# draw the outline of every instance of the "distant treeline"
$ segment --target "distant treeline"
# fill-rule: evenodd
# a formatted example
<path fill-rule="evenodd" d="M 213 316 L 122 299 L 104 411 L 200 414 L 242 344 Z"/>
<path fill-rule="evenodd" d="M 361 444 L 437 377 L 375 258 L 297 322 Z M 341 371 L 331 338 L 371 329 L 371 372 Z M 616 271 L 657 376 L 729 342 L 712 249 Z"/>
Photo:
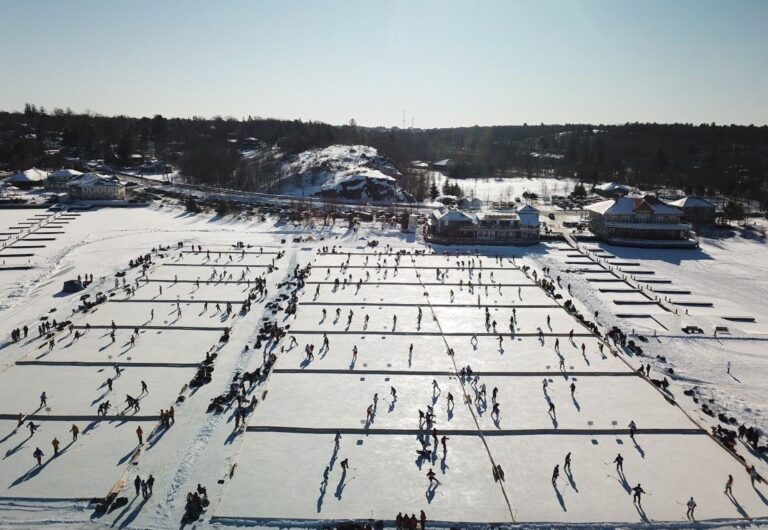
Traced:
<path fill-rule="evenodd" d="M 471 127 L 420 130 L 359 127 L 352 119 L 348 125 L 334 126 L 317 122 L 290 121 L 249 117 L 242 119 L 165 118 L 161 116 L 138 118 L 75 113 L 60 109 L 48 110 L 28 104 L 23 113 L 0 112 L 0 169 L 25 169 L 32 166 L 57 167 L 65 165 L 65 158 L 100 159 L 114 166 L 132 166 L 136 161 L 134 154 L 152 156 L 177 166 L 195 182 L 246 189 L 269 189 L 276 162 L 283 156 L 334 144 L 361 144 L 373 146 L 390 159 L 406 174 L 403 184 L 413 194 L 421 197 L 430 185 L 408 168 L 412 160 L 433 161 L 449 158 L 454 161 L 450 176 L 461 178 L 519 175 L 573 177 L 587 184 L 613 180 L 643 187 L 678 187 L 692 193 L 724 194 L 748 198 L 768 205 L 768 127 L 630 123 L 622 125 L 598 125 L 584 124 Z M 250 149 L 250 158 L 241 157 L 241 149 Z"/>

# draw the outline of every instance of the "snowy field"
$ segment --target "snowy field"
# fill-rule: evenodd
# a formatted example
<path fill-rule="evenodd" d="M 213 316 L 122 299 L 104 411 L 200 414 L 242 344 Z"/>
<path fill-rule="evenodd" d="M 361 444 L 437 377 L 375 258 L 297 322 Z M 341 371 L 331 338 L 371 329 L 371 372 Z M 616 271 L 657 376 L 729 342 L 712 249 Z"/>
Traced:
<path fill-rule="evenodd" d="M 67 236 L 70 223 L 75 222 L 78 217 L 74 215 L 59 214 L 43 209 L 12 209 L 2 211 L 0 218 L 0 281 L 0 307 L 8 307 L 12 305 L 12 299 L 22 297 L 31 287 L 30 280 L 40 276 L 29 270 L 46 266 L 46 256 L 53 256 L 64 248 L 68 240 Z"/>
<path fill-rule="evenodd" d="M 572 179 L 558 179 L 545 177 L 527 178 L 523 177 L 501 178 L 452 179 L 439 172 L 429 172 L 440 190 L 447 179 L 452 184 L 459 184 L 467 197 L 473 197 L 487 202 L 498 201 L 510 202 L 518 198 L 522 199 L 523 192 L 536 193 L 540 198 L 547 198 L 555 195 L 566 196 L 572 192 L 577 182 Z"/>
<path fill-rule="evenodd" d="M 681 390 L 697 385 L 740 418 L 765 426 L 764 293 L 764 250 L 754 241 L 705 242 L 699 255 L 607 248 L 596 253 L 613 263 L 610 271 L 564 243 L 519 249 L 489 249 L 494 255 L 423 255 L 380 253 L 365 246 L 366 237 L 408 252 L 426 248 L 418 243 L 406 244 L 400 234 L 364 227 L 357 233 L 340 228 L 318 229 L 190 215 L 176 208 L 98 209 L 60 220 L 31 252 L 29 269 L 0 272 L 0 321 L 6 331 L 27 323 L 30 335 L 16 343 L 2 339 L 0 366 L 0 527 L 86 527 L 179 528 L 187 495 L 199 483 L 206 487 L 210 504 L 197 528 L 231 526 L 314 527 L 340 520 L 383 520 L 390 527 L 397 512 L 426 513 L 430 526 L 447 528 L 464 524 L 625 526 L 648 522 L 659 528 L 687 524 L 685 503 L 692 495 L 698 504 L 696 518 L 716 526 L 743 525 L 746 517 L 765 524 L 768 513 L 768 490 L 763 483 L 753 488 L 742 464 L 706 434 L 713 419 L 701 413 Z M 563 277 L 558 292 L 568 299 L 568 283 L 582 313 L 598 312 L 601 326 L 619 325 L 655 337 L 641 345 L 653 355 L 640 358 L 606 344 L 576 321 L 521 268 L 525 265 Z M 266 351 L 278 356 L 269 376 L 246 393 L 257 402 L 244 430 L 235 427 L 235 404 L 218 414 L 206 411 L 212 399 L 227 392 L 235 374 L 261 368 Z M 79 274 L 95 275 L 85 294 L 105 293 L 108 300 L 86 312 L 76 311 L 82 294 L 64 295 L 61 284 Z M 95 519 L 87 500 L 112 491 L 127 498 L 128 504 Z M 640 361 L 653 364 L 652 378 L 675 366 L 667 394 L 634 372 Z M 296 315 L 285 314 L 294 268 L 314 267 L 297 296 Z M 201 360 L 216 353 L 211 383 L 196 388 L 188 386 Z M 37 337 L 42 316 L 73 322 L 49 341 Z M 0 225 L 11 227 L 49 211 L 0 211 Z M 265 317 L 285 328 L 287 336 L 276 342 L 257 339 Z M 161 246 L 145 275 L 127 261 Z M 153 496 L 134 495 L 133 479 L 155 477 Z M 238 312 L 259 278 L 268 291 L 253 298 L 250 312 Z M 691 292 L 658 302 L 646 287 Z M 702 326 L 706 336 L 691 339 L 679 330 L 688 323 Z M 159 426 L 160 411 L 175 408 L 175 422 L 169 429 Z M 768 475 L 768 466 L 740 445 L 738 452 Z M 434 409 L 435 440 L 418 413 Z M 647 493 L 638 507 L 629 492 L 640 482 Z M 678 298 L 714 302 L 714 307 L 676 305 Z M 129 294 L 114 278 L 119 271 L 136 291 Z M 724 321 L 723 317 L 753 315 L 755 323 Z M 282 243 L 310 232 L 317 239 L 304 243 Z M 139 398 L 139 411 L 127 410 L 126 394 Z M 722 494 L 729 473 L 734 477 L 733 497 Z M 733 275 L 732 287 L 720 294 L 724 272 Z M 714 325 L 727 325 L 730 333 L 714 340 Z M 631 278 L 672 280 L 672 284 L 639 283 Z M 625 457 L 623 474 L 612 463 L 619 452 Z M 32 454 L 37 446 L 45 453 L 39 468 Z M 572 453 L 572 470 L 563 470 L 565 454 Z M 112 406 L 104 417 L 96 411 L 107 400 Z M 59 456 L 53 456 L 52 438 L 60 440 Z M 639 428 L 633 440 L 628 432 L 630 420 Z M 476 380 L 459 376 L 470 365 Z M 320 249 L 333 244 L 340 252 L 332 255 Z M 732 376 L 725 374 L 725 360 L 733 361 Z M 433 469 L 439 482 L 430 484 L 428 470 Z M 494 477 L 493 466 L 500 466 L 504 478 Z M 72 443 L 72 424 L 81 432 Z M 19 428 L 17 414 L 29 415 Z M 40 427 L 30 436 L 29 421 Z M 552 484 L 554 465 L 561 473 Z"/>

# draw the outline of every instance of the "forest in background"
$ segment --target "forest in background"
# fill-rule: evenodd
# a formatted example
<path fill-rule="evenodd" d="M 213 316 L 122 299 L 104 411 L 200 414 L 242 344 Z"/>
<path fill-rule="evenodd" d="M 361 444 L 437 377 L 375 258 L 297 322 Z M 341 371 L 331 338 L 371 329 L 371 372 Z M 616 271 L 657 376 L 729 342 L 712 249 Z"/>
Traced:
<path fill-rule="evenodd" d="M 643 188 L 674 187 L 698 194 L 721 194 L 759 201 L 763 207 L 768 206 L 768 126 L 758 126 L 630 123 L 619 125 L 568 124 L 558 125 L 477 126 L 436 129 L 363 128 L 353 121 L 340 127 L 318 122 L 258 118 L 185 118 L 106 116 L 60 109 L 47 110 L 28 103 L 23 112 L 0 112 L 0 169 L 58 168 L 97 158 L 114 167 L 131 167 L 139 153 L 145 159 L 153 157 L 178 167 L 192 182 L 248 190 L 267 190 L 276 166 L 284 158 L 310 148 L 341 144 L 361 144 L 375 147 L 404 173 L 402 186 L 418 198 L 424 196 L 430 184 L 410 168 L 410 162 L 453 159 L 452 178 L 510 176 L 547 176 L 575 178 L 587 186 L 599 182 L 614 180 Z"/>

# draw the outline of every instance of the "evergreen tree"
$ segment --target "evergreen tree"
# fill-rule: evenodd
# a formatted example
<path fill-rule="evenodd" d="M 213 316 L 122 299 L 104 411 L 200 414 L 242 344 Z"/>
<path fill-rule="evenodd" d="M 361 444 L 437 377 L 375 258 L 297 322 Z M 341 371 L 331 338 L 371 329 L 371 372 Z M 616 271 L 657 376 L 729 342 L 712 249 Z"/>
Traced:
<path fill-rule="evenodd" d="M 734 201 L 729 201 L 726 205 L 723 210 L 723 216 L 727 222 L 734 221 L 740 221 L 745 219 L 745 210 L 742 204 Z"/>
<path fill-rule="evenodd" d="M 572 196 L 577 197 L 586 197 L 587 193 L 583 183 L 578 183 L 574 188 L 573 193 L 572 191 Z"/>
<path fill-rule="evenodd" d="M 435 182 L 433 181 L 430 187 L 429 195 L 432 201 L 434 201 L 439 195 L 439 191 Z"/>
<path fill-rule="evenodd" d="M 116 151 L 117 158 L 120 164 L 127 165 L 131 164 L 131 156 L 134 152 L 133 136 L 127 132 L 122 134 L 118 143 Z"/>
<path fill-rule="evenodd" d="M 194 213 L 199 213 L 202 211 L 195 197 L 190 194 L 187 198 L 185 202 L 185 208 L 187 212 Z"/>

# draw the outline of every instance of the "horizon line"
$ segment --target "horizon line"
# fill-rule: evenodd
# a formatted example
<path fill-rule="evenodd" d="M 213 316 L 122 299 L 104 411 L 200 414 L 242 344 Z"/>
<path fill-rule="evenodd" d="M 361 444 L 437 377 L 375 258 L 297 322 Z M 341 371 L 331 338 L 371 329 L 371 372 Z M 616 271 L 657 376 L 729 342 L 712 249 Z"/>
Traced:
<path fill-rule="evenodd" d="M 690 122 L 635 121 L 629 121 L 605 123 L 587 122 L 530 123 L 480 124 L 422 127 L 415 126 L 403 128 L 397 125 L 365 125 L 356 122 L 355 126 L 367 129 L 379 129 L 420 130 L 424 131 L 446 129 L 475 128 L 510 127 L 560 127 L 581 125 L 590 126 L 619 127 L 629 125 L 650 125 L 667 126 L 678 125 L 698 127 L 705 126 L 726 127 L 748 127 L 761 128 L 768 127 L 768 122 L 760 124 L 752 123 L 720 123 L 714 121 L 696 123 Z M 70 110 L 72 115 L 108 118 L 151 119 L 158 115 L 166 119 L 190 120 L 199 119 L 207 121 L 213 121 L 217 120 L 243 122 L 247 121 L 245 116 L 238 118 L 230 114 L 225 115 L 217 114 L 210 116 L 193 115 L 189 116 L 169 116 L 159 113 L 148 115 L 139 116 L 122 113 L 112 114 L 104 114 L 89 108 L 77 112 L 69 107 L 54 106 L 49 108 L 32 103 L 26 103 L 35 106 L 37 110 L 44 109 L 47 116 L 54 116 L 53 110 Z M 256 121 L 299 121 L 303 123 L 310 123 L 326 125 L 333 127 L 347 127 L 350 123 L 331 123 L 321 120 L 264 116 L 249 114 L 246 116 Z M 12 114 L 24 114 L 24 110 L 0 108 L 0 112 Z"/>

